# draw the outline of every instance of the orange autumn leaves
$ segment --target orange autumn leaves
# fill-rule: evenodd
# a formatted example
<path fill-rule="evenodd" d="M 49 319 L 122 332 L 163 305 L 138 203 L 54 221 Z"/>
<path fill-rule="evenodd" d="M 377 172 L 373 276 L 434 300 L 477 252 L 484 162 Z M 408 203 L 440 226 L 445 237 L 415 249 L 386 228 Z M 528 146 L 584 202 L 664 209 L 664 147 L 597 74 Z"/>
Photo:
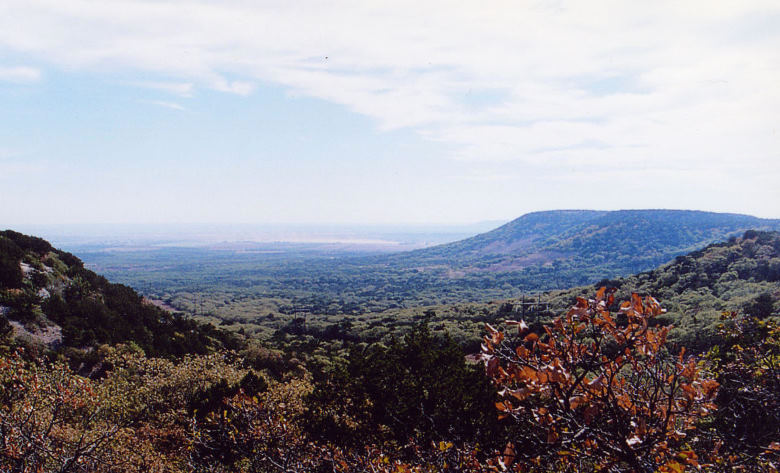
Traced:
<path fill-rule="evenodd" d="M 652 318 L 665 312 L 654 298 L 633 294 L 630 301 L 623 302 L 614 316 L 609 312 L 614 303 L 614 290 L 600 288 L 593 299 L 580 298 L 566 314 L 538 332 L 532 332 L 524 321 L 508 321 L 507 325 L 517 328 L 517 336 L 508 336 L 488 325 L 482 349 L 488 373 L 500 387 L 500 400 L 496 405 L 501 417 L 513 419 L 519 426 L 517 437 L 510 443 L 516 458 L 504 458 L 502 462 L 520 469 L 529 465 L 554 462 L 564 467 L 601 468 L 621 468 L 625 471 L 676 471 L 687 466 L 698 466 L 701 459 L 690 447 L 696 423 L 715 409 L 713 402 L 718 386 L 717 382 L 702 375 L 695 357 L 685 357 L 684 350 L 674 357 L 664 348 L 669 327 L 655 328 Z"/>

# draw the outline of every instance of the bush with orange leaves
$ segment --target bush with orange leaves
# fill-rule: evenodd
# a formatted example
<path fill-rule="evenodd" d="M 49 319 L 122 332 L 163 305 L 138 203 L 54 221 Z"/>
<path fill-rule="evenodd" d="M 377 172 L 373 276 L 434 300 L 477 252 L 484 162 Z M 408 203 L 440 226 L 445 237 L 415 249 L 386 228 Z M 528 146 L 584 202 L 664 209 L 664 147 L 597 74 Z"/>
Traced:
<path fill-rule="evenodd" d="M 93 381 L 76 375 L 63 363 L 46 364 L 37 360 L 28 360 L 22 350 L 7 356 L 0 354 L 0 471 L 12 473 L 43 472 L 73 473 L 162 471 L 145 462 L 142 456 L 149 451 L 149 445 L 136 439 L 124 423 L 116 422 L 107 410 L 99 388 Z"/>
<path fill-rule="evenodd" d="M 717 448 L 702 453 L 696 431 L 697 422 L 711 414 L 715 408 L 713 401 L 718 389 L 717 381 L 703 376 L 697 358 L 685 355 L 684 350 L 674 356 L 664 348 L 668 327 L 653 327 L 652 318 L 664 312 L 655 299 L 634 294 L 629 302 L 622 302 L 615 317 L 609 312 L 614 303 L 614 290 L 600 288 L 593 300 L 580 298 L 565 316 L 557 319 L 541 333 L 530 331 L 524 321 L 506 321 L 519 331 L 510 341 L 504 333 L 489 326 L 482 346 L 488 373 L 502 389 L 497 407 L 501 416 L 513 419 L 520 428 L 498 462 L 502 468 L 520 471 L 556 469 L 561 471 L 660 472 L 681 472 L 691 468 L 696 469 L 716 460 Z"/>

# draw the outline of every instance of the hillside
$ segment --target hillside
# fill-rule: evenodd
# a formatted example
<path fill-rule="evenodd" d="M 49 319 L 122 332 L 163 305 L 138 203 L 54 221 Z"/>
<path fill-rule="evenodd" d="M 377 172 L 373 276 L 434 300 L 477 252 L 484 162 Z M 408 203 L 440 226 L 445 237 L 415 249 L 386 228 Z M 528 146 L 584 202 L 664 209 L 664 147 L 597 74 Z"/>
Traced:
<path fill-rule="evenodd" d="M 632 292 L 651 295 L 658 299 L 668 311 L 659 321 L 666 324 L 673 324 L 672 339 L 691 348 L 703 348 L 714 343 L 721 313 L 725 311 L 736 311 L 763 318 L 778 314 L 780 308 L 780 232 L 751 231 L 738 238 L 732 238 L 727 241 L 710 245 L 703 249 L 679 256 L 673 261 L 656 269 L 623 278 L 599 282 L 595 285 L 548 293 L 544 299 L 550 302 L 553 310 L 560 311 L 570 305 L 576 296 L 589 295 L 595 287 L 603 284 L 619 288 L 617 299 L 625 298 Z"/>
<path fill-rule="evenodd" d="M 611 213 L 604 211 L 580 210 L 558 210 L 529 213 L 524 215 L 493 230 L 462 240 L 412 252 L 407 255 L 422 259 L 431 258 L 455 258 L 449 262 L 476 260 L 484 256 L 507 255 L 517 255 L 541 250 L 548 245 L 551 238 L 566 232 L 575 231 L 584 224 Z"/>
<path fill-rule="evenodd" d="M 395 256 L 395 260 L 415 264 L 443 264 L 466 271 L 482 271 L 505 272 L 562 261 L 587 261 L 590 266 L 603 266 L 611 271 L 628 273 L 649 269 L 666 262 L 677 256 L 742 233 L 749 229 L 780 230 L 780 220 L 762 219 L 746 215 L 684 210 L 630 210 L 608 211 L 576 210 L 557 210 L 526 214 L 496 229 L 465 240 Z"/>
<path fill-rule="evenodd" d="M 11 335 L 23 341 L 51 349 L 66 348 L 86 351 L 100 344 L 133 343 L 150 355 L 164 356 L 206 352 L 216 347 L 235 346 L 236 342 L 232 336 L 209 325 L 203 325 L 162 310 L 148 303 L 130 287 L 113 283 L 85 268 L 81 261 L 72 254 L 53 248 L 46 240 L 7 230 L 0 232 L 0 331 L 2 336 Z"/>

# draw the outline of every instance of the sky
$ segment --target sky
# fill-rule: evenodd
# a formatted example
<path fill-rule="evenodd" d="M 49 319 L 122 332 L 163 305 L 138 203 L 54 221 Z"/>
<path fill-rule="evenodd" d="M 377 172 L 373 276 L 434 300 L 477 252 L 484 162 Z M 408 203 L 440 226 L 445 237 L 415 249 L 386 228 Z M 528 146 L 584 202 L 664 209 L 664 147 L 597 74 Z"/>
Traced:
<path fill-rule="evenodd" d="M 743 213 L 780 219 L 780 4 L 776 1 L 490 1 L 362 1 L 4 0 L 0 4 L 0 226 L 96 223 L 256 223 L 433 224 L 509 220 L 531 211 L 565 208 L 679 208 Z"/>

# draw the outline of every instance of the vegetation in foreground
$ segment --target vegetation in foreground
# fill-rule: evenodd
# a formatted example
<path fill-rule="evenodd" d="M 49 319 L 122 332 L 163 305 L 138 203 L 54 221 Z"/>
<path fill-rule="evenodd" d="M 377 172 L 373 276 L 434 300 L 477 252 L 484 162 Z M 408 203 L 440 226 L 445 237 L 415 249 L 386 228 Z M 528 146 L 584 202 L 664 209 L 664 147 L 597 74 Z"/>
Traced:
<path fill-rule="evenodd" d="M 664 342 L 669 329 L 651 326 L 654 318 L 663 312 L 655 299 L 636 296 L 616 307 L 612 292 L 602 288 L 592 300 L 581 299 L 563 316 L 536 330 L 521 321 L 508 321 L 515 335 L 487 327 L 481 365 L 468 364 L 462 352 L 445 340 L 436 340 L 423 326 L 391 347 L 369 347 L 369 352 L 354 353 L 344 366 L 316 377 L 302 367 L 278 377 L 263 368 L 263 357 L 240 357 L 229 352 L 187 356 L 175 361 L 149 357 L 129 345 L 99 347 L 99 362 L 88 376 L 77 375 L 63 362 L 42 359 L 16 347 L 0 356 L 0 467 L 3 471 L 112 472 L 120 471 L 287 472 L 321 471 L 362 472 L 608 471 L 612 472 L 777 471 L 780 450 L 779 393 L 780 329 L 771 321 L 725 314 L 721 329 L 727 343 L 702 357 L 670 351 Z"/>

